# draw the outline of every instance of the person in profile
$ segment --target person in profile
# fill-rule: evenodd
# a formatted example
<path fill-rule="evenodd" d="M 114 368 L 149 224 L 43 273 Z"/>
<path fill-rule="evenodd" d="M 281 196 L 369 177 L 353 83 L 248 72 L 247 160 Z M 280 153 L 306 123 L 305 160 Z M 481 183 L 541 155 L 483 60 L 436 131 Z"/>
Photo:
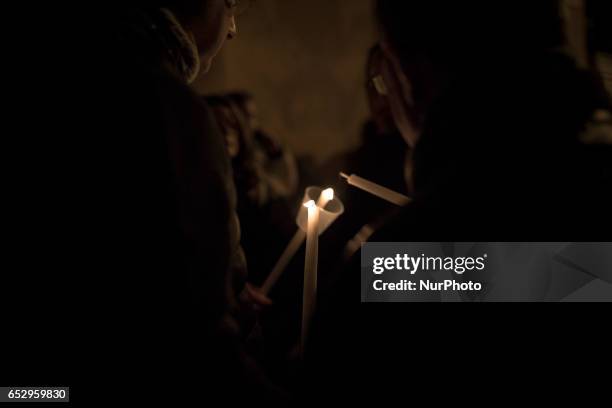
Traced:
<path fill-rule="evenodd" d="M 450 237 L 452 231 L 465 231 L 470 217 L 470 229 L 482 235 L 510 234 L 516 236 L 528 230 L 543 238 L 577 233 L 577 237 L 586 238 L 593 227 L 584 228 L 584 217 L 604 220 L 603 204 L 607 196 L 601 175 L 592 172 L 591 157 L 579 137 L 601 103 L 601 90 L 592 73 L 578 68 L 574 60 L 563 51 L 564 39 L 557 1 L 546 1 L 528 7 L 507 5 L 499 10 L 480 4 L 473 9 L 446 5 L 456 16 L 441 18 L 435 4 L 397 6 L 383 0 L 378 3 L 378 14 L 384 28 L 384 46 L 393 63 L 391 68 L 397 78 L 407 77 L 415 87 L 403 91 L 406 121 L 421 123 L 424 130 L 415 150 L 415 185 L 419 202 L 432 210 L 431 217 L 423 218 L 418 231 Z M 489 224 L 485 219 L 491 212 L 504 215 Z M 421 39 L 411 35 L 418 29 L 429 33 Z M 536 218 L 539 226 L 534 232 L 532 223 Z M 422 16 L 421 23 L 411 16 Z M 461 212 L 474 217 L 460 216 Z M 408 17 L 413 24 L 405 24 Z"/>
<path fill-rule="evenodd" d="M 354 150 L 335 155 L 322 166 L 322 185 L 330 185 L 342 199 L 345 206 L 345 211 L 342 217 L 338 219 L 323 238 L 326 252 L 330 256 L 329 265 L 323 265 L 321 269 L 334 269 L 338 262 L 351 257 L 360 248 L 362 240 L 384 222 L 388 217 L 396 212 L 397 207 L 367 193 L 349 186 L 337 176 L 341 172 L 356 174 L 405 195 L 410 195 L 411 163 L 411 141 L 406 141 L 397 126 L 393 116 L 399 107 L 394 106 L 395 100 L 390 97 L 386 83 L 391 81 L 385 78 L 385 68 L 388 59 L 379 44 L 370 49 L 366 64 L 364 85 L 371 116 L 362 127 L 361 144 Z M 342 253 L 343 257 L 338 257 L 338 253 Z"/>
<path fill-rule="evenodd" d="M 607 149 L 602 147 L 596 151 L 582 142 L 582 135 L 601 103 L 601 90 L 591 73 L 578 68 L 574 60 L 563 51 L 564 39 L 557 1 L 545 1 L 528 7 L 509 5 L 499 9 L 481 3 L 471 6 L 418 2 L 401 5 L 382 0 L 376 6 L 383 33 L 382 46 L 388 58 L 388 88 L 403 100 L 395 121 L 406 140 L 415 140 L 414 174 L 415 202 L 371 238 L 376 242 L 422 241 L 426 242 L 524 240 L 594 239 L 605 236 L 604 222 L 610 221 L 605 209 L 609 201 L 609 174 L 603 169 L 608 162 L 602 155 Z M 420 129 L 417 139 L 412 129 Z"/>
<path fill-rule="evenodd" d="M 103 188 L 99 188 L 99 201 L 105 209 L 99 215 L 106 240 L 99 245 L 103 252 L 88 272 L 92 282 L 88 301 L 92 308 L 90 319 L 100 336 L 95 339 L 96 355 L 88 364 L 93 367 L 113 367 L 114 383 L 144 385 L 149 393 L 131 396 L 140 399 L 151 395 L 155 400 L 194 401 L 221 396 L 229 401 L 261 400 L 275 404 L 283 393 L 270 383 L 243 350 L 236 317 L 242 301 L 268 303 L 246 288 L 246 267 L 240 243 L 240 229 L 236 213 L 236 195 L 229 158 L 224 139 L 209 109 L 189 86 L 199 74 L 208 70 L 225 41 L 236 37 L 236 16 L 246 1 L 240 0 L 155 0 L 144 2 L 129 2 L 114 10 L 104 32 L 108 46 L 100 51 L 108 85 L 105 96 L 114 102 L 100 112 L 98 120 L 106 135 L 98 144 L 110 153 L 102 169 Z"/>
<path fill-rule="evenodd" d="M 579 69 L 573 59 L 563 51 L 564 40 L 557 1 L 522 2 L 514 3 L 423 1 L 404 2 L 377 0 L 376 10 L 381 29 L 381 44 L 390 61 L 388 77 L 396 79 L 386 85 L 402 99 L 402 109 L 397 128 L 409 139 L 413 129 L 420 129 L 414 152 L 414 202 L 371 237 L 370 242 L 606 241 L 610 230 L 610 154 L 596 154 L 582 143 L 580 135 L 599 105 L 600 95 L 590 72 Z M 334 358 L 338 364 L 321 366 L 320 386 L 331 379 L 349 375 L 346 364 L 355 356 L 348 345 L 361 334 L 375 332 L 377 337 L 387 339 L 393 337 L 379 326 L 356 312 L 360 285 L 360 257 L 358 253 L 338 278 L 338 286 L 322 297 L 312 340 L 313 360 L 321 362 Z M 511 294 L 515 300 L 542 300 L 546 295 L 545 277 L 521 276 L 509 286 L 488 285 L 483 294 L 463 296 L 464 301 L 505 299 Z M 363 339 L 370 350 L 377 350 L 374 345 Z"/>

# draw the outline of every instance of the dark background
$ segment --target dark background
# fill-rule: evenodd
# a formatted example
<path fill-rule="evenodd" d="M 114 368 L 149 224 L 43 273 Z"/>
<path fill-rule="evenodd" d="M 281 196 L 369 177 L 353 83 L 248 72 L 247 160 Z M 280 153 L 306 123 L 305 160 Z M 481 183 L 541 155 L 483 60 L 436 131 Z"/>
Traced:
<path fill-rule="evenodd" d="M 604 390 L 610 358 L 609 310 L 599 305 L 568 306 L 548 305 L 361 305 L 355 292 L 355 308 L 366 332 L 362 332 L 345 348 L 354 351 L 354 378 L 337 378 L 350 395 L 346 399 L 359 401 L 361 396 L 370 395 L 380 406 L 388 398 L 407 405 L 424 398 L 433 403 L 449 397 L 456 401 L 465 399 L 472 403 L 514 399 L 522 395 L 521 405 L 533 404 L 548 405 L 555 397 L 578 398 L 581 405 Z M 363 91 L 363 68 L 366 51 L 375 38 L 367 0 L 260 0 L 239 22 L 240 36 L 227 47 L 209 78 L 201 78 L 196 87 L 203 93 L 247 88 L 258 98 L 264 126 L 299 153 L 314 153 L 321 158 L 357 142 L 359 124 L 367 116 Z M 29 206 L 9 213 L 19 232 L 9 238 L 14 246 L 22 244 L 22 252 L 7 247 L 5 271 L 35 270 L 37 274 L 51 280 L 56 272 L 77 260 L 86 271 L 90 260 L 82 259 L 81 248 L 72 244 L 81 237 L 74 233 L 63 247 L 62 237 L 71 233 L 62 216 L 79 214 L 79 200 L 74 200 L 59 212 L 49 203 L 65 192 L 58 188 L 63 181 L 46 173 L 53 167 L 39 166 L 31 180 L 25 177 L 24 166 L 15 166 L 7 173 L 25 194 Z M 4 357 L 0 369 L 4 384 L 63 384 L 80 375 L 66 364 L 65 351 L 81 356 L 97 352 L 80 346 L 77 335 L 72 344 L 59 344 L 45 334 L 44 326 L 65 325 L 67 331 L 78 333 L 80 323 L 65 316 L 40 313 L 33 322 L 30 316 L 4 315 L 1 338 L 20 328 L 33 332 L 30 342 L 49 346 L 38 354 L 16 354 L 14 348 L 3 348 Z M 35 84 L 31 92 L 21 89 L 30 106 L 52 106 L 64 93 L 48 93 L 37 87 L 40 82 L 70 86 L 50 75 L 48 70 L 59 58 L 42 58 L 37 51 L 53 48 L 39 37 L 22 49 L 31 51 L 38 63 L 35 74 L 24 79 L 24 83 Z M 49 123 L 31 115 L 25 115 L 24 123 L 36 122 L 38 132 L 7 132 L 7 138 L 19 136 L 33 147 L 34 133 L 47 139 L 43 146 L 59 144 L 59 132 L 48 133 Z M 87 82 L 79 82 L 87 91 L 94 92 L 100 78 L 84 64 L 62 68 L 66 73 L 87 72 Z M 47 149 L 44 163 L 55 164 L 67 153 L 79 153 L 79 144 L 56 156 Z M 65 122 L 74 112 L 53 112 L 48 118 Z M 32 180 L 39 182 L 41 177 L 49 178 L 49 187 L 40 193 Z M 38 219 L 52 216 L 58 225 L 48 229 Z M 113 383 L 113 373 L 98 373 L 107 385 Z M 70 42 L 74 52 L 82 50 L 87 41 Z M 92 15 L 75 8 L 71 11 L 76 19 Z M 5 291 L 27 291 L 27 287 L 11 288 L 3 281 Z M 19 371 L 7 371 L 9 356 Z M 35 371 L 44 360 L 49 372 Z M 80 192 L 72 190 L 69 197 L 79 198 Z M 492 391 L 497 394 L 490 400 L 486 394 Z M 34 327 L 37 322 L 43 323 L 41 330 Z M 15 33 L 29 32 L 29 26 Z M 20 66 L 13 57 L 11 65 Z M 78 309 L 73 303 L 65 308 Z M 67 294 L 74 287 L 66 285 Z M 83 137 L 88 128 L 81 128 Z"/>
<path fill-rule="evenodd" d="M 368 0 L 257 0 L 238 20 L 238 38 L 228 42 L 215 61 L 209 74 L 201 75 L 195 86 L 200 93 L 212 93 L 242 89 L 250 91 L 258 102 L 262 123 L 268 131 L 298 154 L 313 154 L 321 159 L 356 146 L 359 140 L 360 126 L 367 117 L 365 86 L 365 64 L 368 50 L 376 40 L 372 2 Z"/>

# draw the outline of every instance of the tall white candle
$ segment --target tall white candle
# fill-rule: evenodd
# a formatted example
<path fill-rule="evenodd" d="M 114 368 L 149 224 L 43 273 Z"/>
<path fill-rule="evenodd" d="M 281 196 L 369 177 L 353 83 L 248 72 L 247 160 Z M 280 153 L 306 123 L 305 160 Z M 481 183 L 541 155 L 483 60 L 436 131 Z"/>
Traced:
<path fill-rule="evenodd" d="M 308 209 L 308 225 L 306 239 L 306 251 L 304 273 L 303 308 L 302 323 L 302 331 L 301 344 L 303 353 L 305 344 L 309 331 L 310 323 L 316 307 L 317 287 L 318 257 L 318 241 L 319 235 L 318 231 L 319 227 L 319 209 L 313 200 L 305 204 Z"/>
<path fill-rule="evenodd" d="M 412 200 L 408 197 L 392 190 L 355 175 L 348 175 L 344 173 L 339 173 L 343 178 L 347 180 L 348 184 L 365 191 L 382 199 L 401 207 L 408 205 Z"/>

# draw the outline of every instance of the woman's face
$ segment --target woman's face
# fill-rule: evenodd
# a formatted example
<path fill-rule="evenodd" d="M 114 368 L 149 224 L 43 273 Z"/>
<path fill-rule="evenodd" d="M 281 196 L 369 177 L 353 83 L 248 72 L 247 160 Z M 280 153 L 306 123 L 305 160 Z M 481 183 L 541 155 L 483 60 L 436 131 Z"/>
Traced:
<path fill-rule="evenodd" d="M 191 21 L 188 27 L 195 37 L 200 55 L 203 72 L 208 72 L 214 59 L 222 48 L 226 40 L 234 38 L 237 33 L 236 23 L 235 18 L 240 2 L 239 0 L 209 0 L 203 8 L 202 13 Z"/>

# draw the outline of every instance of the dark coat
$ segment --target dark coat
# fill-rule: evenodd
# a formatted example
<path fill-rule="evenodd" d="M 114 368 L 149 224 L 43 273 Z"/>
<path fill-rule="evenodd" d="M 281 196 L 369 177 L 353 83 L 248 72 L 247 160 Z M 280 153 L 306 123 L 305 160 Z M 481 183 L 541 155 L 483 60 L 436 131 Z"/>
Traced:
<path fill-rule="evenodd" d="M 557 54 L 541 54 L 525 60 L 508 60 L 456 78 L 435 103 L 415 152 L 415 176 L 417 195 L 414 202 L 370 238 L 372 242 L 503 242 L 609 241 L 611 229 L 612 179 L 610 146 L 587 146 L 580 143 L 580 135 L 591 115 L 601 102 L 586 73 L 578 71 L 570 59 Z M 346 268 L 337 274 L 335 287 L 320 296 L 318 314 L 315 320 L 311 345 L 314 385 L 338 396 L 347 395 L 347 388 L 333 389 L 333 378 L 349 378 L 347 384 L 370 386 L 371 376 L 358 377 L 367 372 L 384 373 L 394 367 L 396 355 L 411 362 L 425 350 L 443 350 L 451 336 L 461 337 L 457 333 L 470 332 L 470 324 L 460 318 L 454 328 L 450 321 L 459 314 L 410 306 L 368 307 L 359 306 L 361 254 L 357 254 Z M 441 328 L 443 344 L 432 348 L 433 327 Z M 476 319 L 478 332 L 488 333 L 488 321 Z M 439 369 L 430 353 L 424 353 L 427 367 Z M 393 343 L 402 335 L 404 330 L 409 333 L 404 344 Z M 544 300 L 528 293 L 523 300 Z M 353 371 L 356 359 L 363 371 Z M 485 366 L 489 355 L 477 361 Z M 504 325 L 514 323 L 501 319 Z"/>
<path fill-rule="evenodd" d="M 52 134 L 70 133 L 78 137 L 64 154 L 74 160 L 54 164 L 68 167 L 67 178 L 54 180 L 54 192 L 62 197 L 62 212 L 53 213 L 60 227 L 49 234 L 63 244 L 46 242 L 54 259 L 47 258 L 42 269 L 30 272 L 33 288 L 25 298 L 10 297 L 10 311 L 32 311 L 32 316 L 47 316 L 33 334 L 33 326 L 13 339 L 28 339 L 15 350 L 49 352 L 47 359 L 33 354 L 27 361 L 6 362 L 6 369 L 14 373 L 20 366 L 39 379 L 34 382 L 26 376 L 20 383 L 54 384 L 61 383 L 72 386 L 72 401 L 210 401 L 217 393 L 235 400 L 269 400 L 274 395 L 257 368 L 242 351 L 231 314 L 237 293 L 243 288 L 245 270 L 239 242 L 240 234 L 235 209 L 236 201 L 230 164 L 223 140 L 209 112 L 173 67 L 171 51 L 175 48 L 158 14 L 117 8 L 97 29 L 95 40 L 102 39 L 102 45 L 81 32 L 72 34 L 81 41 L 86 38 L 91 49 L 72 50 L 80 56 L 82 51 L 96 51 L 94 67 L 84 57 L 66 70 L 74 74 L 65 85 L 79 87 L 85 91 L 67 102 L 65 110 L 54 106 L 54 119 L 61 123 Z M 113 382 L 113 390 L 102 391 L 100 384 Z M 79 73 L 87 73 L 87 82 L 78 83 Z M 78 225 L 74 230 L 66 228 L 73 218 Z M 58 186 L 69 185 L 66 197 Z M 62 229 L 69 239 L 59 241 Z"/>

